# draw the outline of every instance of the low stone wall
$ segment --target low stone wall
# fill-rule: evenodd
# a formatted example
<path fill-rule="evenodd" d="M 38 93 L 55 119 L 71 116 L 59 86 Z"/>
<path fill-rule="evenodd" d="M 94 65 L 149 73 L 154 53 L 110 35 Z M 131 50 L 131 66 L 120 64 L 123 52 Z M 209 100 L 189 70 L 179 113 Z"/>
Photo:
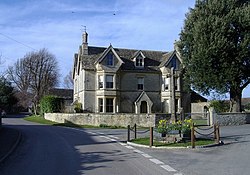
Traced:
<path fill-rule="evenodd" d="M 60 123 L 64 123 L 68 121 L 79 125 L 89 125 L 98 126 L 101 124 L 103 124 L 111 126 L 120 126 L 127 127 L 127 125 L 134 125 L 135 123 L 139 126 L 146 127 L 154 127 L 155 125 L 159 120 L 159 119 L 166 118 L 166 114 L 120 114 L 122 113 L 116 114 L 105 114 L 85 113 L 80 113 L 82 114 L 77 113 L 73 114 L 59 113 L 46 113 L 45 115 L 45 119 L 56 122 Z"/>
<path fill-rule="evenodd" d="M 250 124 L 250 113 L 220 113 L 215 115 L 215 122 L 217 122 L 221 125 L 223 126 L 232 125 L 237 125 Z"/>

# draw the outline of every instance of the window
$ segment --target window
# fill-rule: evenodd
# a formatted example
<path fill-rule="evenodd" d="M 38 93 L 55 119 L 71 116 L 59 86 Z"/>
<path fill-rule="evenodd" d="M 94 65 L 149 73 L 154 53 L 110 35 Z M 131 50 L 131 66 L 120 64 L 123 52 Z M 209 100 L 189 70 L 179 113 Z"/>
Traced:
<path fill-rule="evenodd" d="M 99 89 L 103 88 L 103 81 L 104 83 L 103 79 L 103 75 L 99 75 L 101 76 L 98 76 L 98 87 Z"/>
<path fill-rule="evenodd" d="M 113 66 L 114 64 L 113 54 L 112 53 L 108 53 L 107 56 L 107 65 L 109 66 Z"/>
<path fill-rule="evenodd" d="M 113 75 L 106 75 L 106 88 L 113 88 Z"/>
<path fill-rule="evenodd" d="M 170 78 L 164 78 L 164 90 L 169 90 Z"/>
<path fill-rule="evenodd" d="M 171 67 L 174 67 L 174 70 L 178 69 L 177 68 L 177 62 L 176 58 L 173 58 L 171 61 Z"/>
<path fill-rule="evenodd" d="M 140 56 L 139 55 L 136 59 L 136 67 L 143 67 L 143 58 Z"/>
<path fill-rule="evenodd" d="M 99 112 L 103 112 L 103 99 L 101 98 L 98 99 L 99 105 Z"/>
<path fill-rule="evenodd" d="M 113 112 L 113 98 L 106 98 L 106 112 Z"/>
<path fill-rule="evenodd" d="M 137 86 L 138 90 L 143 90 L 144 88 L 144 78 L 143 77 L 139 77 L 138 80 L 138 88 Z"/>
<path fill-rule="evenodd" d="M 179 77 L 175 77 L 175 90 L 179 90 L 179 87 L 178 89 L 179 85 Z"/>

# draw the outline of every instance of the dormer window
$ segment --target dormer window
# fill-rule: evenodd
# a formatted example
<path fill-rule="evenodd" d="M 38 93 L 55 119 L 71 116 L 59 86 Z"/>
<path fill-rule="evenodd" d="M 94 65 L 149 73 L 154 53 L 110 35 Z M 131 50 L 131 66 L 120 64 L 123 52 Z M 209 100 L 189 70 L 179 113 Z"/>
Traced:
<path fill-rule="evenodd" d="M 144 59 L 140 54 L 137 58 L 136 56 L 135 65 L 137 67 L 144 67 Z"/>
<path fill-rule="evenodd" d="M 112 53 L 111 52 L 107 54 L 107 65 L 109 66 L 113 66 L 114 64 L 114 58 Z"/>

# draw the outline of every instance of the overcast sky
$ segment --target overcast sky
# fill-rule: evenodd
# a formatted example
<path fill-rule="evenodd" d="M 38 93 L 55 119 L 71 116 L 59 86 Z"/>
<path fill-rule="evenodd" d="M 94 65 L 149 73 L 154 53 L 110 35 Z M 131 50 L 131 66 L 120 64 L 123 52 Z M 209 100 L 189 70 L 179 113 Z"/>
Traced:
<path fill-rule="evenodd" d="M 94 46 L 101 46 L 108 47 L 111 43 L 113 47 L 146 50 L 152 50 L 169 51 L 173 50 L 173 44 L 175 40 L 178 40 L 180 31 L 183 26 L 185 15 L 188 11 L 190 7 L 194 7 L 195 0 L 0 0 L 0 53 L 4 62 L 5 67 L 0 67 L 2 70 L 9 65 L 13 64 L 18 58 L 22 58 L 28 52 L 46 48 L 55 55 L 59 63 L 60 73 L 63 77 L 72 69 L 74 53 L 78 52 L 79 45 L 81 44 L 81 35 L 84 30 L 85 25 L 89 34 L 88 41 L 89 45 Z M 244 91 L 243 96 L 250 96 L 250 88 Z"/>

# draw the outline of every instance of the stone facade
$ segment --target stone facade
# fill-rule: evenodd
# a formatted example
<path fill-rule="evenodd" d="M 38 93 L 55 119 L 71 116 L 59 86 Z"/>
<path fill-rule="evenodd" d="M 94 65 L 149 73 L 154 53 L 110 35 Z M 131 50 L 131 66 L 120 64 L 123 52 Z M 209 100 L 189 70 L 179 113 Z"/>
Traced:
<path fill-rule="evenodd" d="M 181 65 L 182 61 L 177 50 L 171 52 L 153 51 L 143 50 L 123 49 L 115 48 L 111 45 L 106 48 L 102 47 L 88 46 L 87 32 L 84 32 L 82 45 L 80 45 L 78 53 L 74 56 L 73 80 L 74 78 L 74 103 L 78 102 L 82 104 L 83 110 L 94 113 L 137 113 L 135 114 L 145 113 L 149 114 L 154 113 L 171 113 L 174 107 L 176 112 L 181 108 L 186 112 L 190 112 L 190 96 L 186 93 L 182 91 L 182 78 Z M 171 68 L 175 70 L 171 73 Z M 173 73 L 174 78 L 170 78 Z"/>
<path fill-rule="evenodd" d="M 219 113 L 214 116 L 215 120 L 215 122 L 216 122 L 220 123 L 218 124 L 223 126 L 232 125 L 237 125 L 250 124 L 250 113 Z"/>

